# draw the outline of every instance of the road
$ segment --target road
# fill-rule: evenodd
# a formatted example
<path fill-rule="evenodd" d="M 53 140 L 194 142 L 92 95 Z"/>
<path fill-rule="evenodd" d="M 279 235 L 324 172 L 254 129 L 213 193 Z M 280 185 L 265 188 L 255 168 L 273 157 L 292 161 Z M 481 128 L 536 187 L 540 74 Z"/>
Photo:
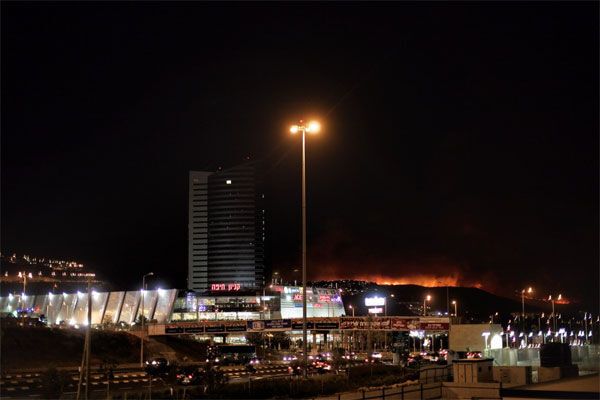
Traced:
<path fill-rule="evenodd" d="M 4 373 L 0 379 L 0 398 L 7 399 L 40 398 L 43 393 L 42 380 L 42 373 Z M 229 379 L 229 382 L 237 382 L 246 381 L 250 376 L 254 380 L 268 377 L 288 375 L 287 365 L 266 364 L 264 365 L 256 365 L 256 373 L 249 373 L 244 366 L 228 366 L 220 368 Z M 145 389 L 150 386 L 150 377 L 143 371 L 115 371 L 114 380 L 110 380 L 110 392 L 118 392 Z M 90 374 L 91 384 L 90 391 L 93 397 L 102 397 L 101 395 L 106 393 L 108 383 L 105 375 L 96 373 Z M 70 381 L 65 388 L 64 393 L 65 397 L 72 397 L 76 394 L 79 377 L 77 373 L 69 373 Z M 151 386 L 156 389 L 166 386 L 161 378 L 153 377 Z M 82 388 L 86 386 L 84 382 Z"/>
<path fill-rule="evenodd" d="M 17 398 L 38 398 L 42 396 L 43 390 L 41 377 L 41 373 L 27 373 L 11 374 L 9 373 L 2 376 L 0 380 L 0 396 L 2 399 Z M 132 390 L 149 386 L 149 376 L 144 372 L 141 371 L 137 372 L 116 372 L 113 379 L 110 383 L 110 392 Z M 91 387 L 90 392 L 96 397 L 93 393 L 106 393 L 107 387 L 107 381 L 104 375 L 95 373 L 90 375 L 91 382 Z M 72 394 L 76 394 L 78 383 L 78 374 L 69 374 L 70 380 L 64 389 L 64 394 L 68 396 Z M 162 385 L 162 381 L 158 378 L 153 378 L 152 385 L 158 387 Z M 82 389 L 87 385 L 83 382 Z"/>

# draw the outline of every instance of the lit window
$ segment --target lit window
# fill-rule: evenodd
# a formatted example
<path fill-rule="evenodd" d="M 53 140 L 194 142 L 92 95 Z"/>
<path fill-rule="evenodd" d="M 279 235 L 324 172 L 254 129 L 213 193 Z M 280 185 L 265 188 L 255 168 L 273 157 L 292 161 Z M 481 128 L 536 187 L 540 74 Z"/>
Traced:
<path fill-rule="evenodd" d="M 230 180 L 226 180 L 226 184 L 229 185 L 233 184 L 232 183 L 232 181 Z"/>

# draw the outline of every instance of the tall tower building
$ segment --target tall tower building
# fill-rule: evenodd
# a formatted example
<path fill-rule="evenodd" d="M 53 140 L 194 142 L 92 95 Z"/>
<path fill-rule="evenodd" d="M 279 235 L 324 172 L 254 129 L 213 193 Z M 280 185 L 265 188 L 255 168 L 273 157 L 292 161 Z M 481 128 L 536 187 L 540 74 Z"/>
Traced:
<path fill-rule="evenodd" d="M 248 162 L 238 166 L 214 172 L 190 171 L 189 197 L 188 288 L 196 291 L 219 290 L 234 288 L 258 289 L 265 285 L 265 200 L 259 173 L 260 168 L 258 162 Z"/>

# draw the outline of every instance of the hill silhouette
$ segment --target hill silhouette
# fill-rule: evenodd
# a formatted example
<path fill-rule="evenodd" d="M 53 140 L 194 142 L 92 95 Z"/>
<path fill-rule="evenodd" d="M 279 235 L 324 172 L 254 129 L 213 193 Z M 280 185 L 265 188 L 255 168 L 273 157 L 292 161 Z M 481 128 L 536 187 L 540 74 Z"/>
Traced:
<path fill-rule="evenodd" d="M 411 311 L 410 306 L 422 307 L 423 301 L 427 295 L 431 295 L 431 300 L 428 304 L 428 313 L 444 315 L 449 311 L 450 315 L 454 313 L 454 307 L 451 302 L 456 300 L 458 314 L 466 322 L 489 322 L 490 316 L 494 314 L 494 321 L 506 323 L 512 318 L 512 314 L 520 314 L 522 307 L 520 298 L 516 292 L 514 298 L 502 297 L 478 288 L 468 287 L 426 287 L 415 285 L 378 285 L 373 283 L 366 286 L 362 293 L 344 295 L 344 300 L 349 316 L 352 313 L 348 307 L 350 305 L 354 306 L 356 315 L 367 315 L 367 308 L 364 304 L 364 298 L 372 296 L 385 296 L 387 300 L 387 315 L 414 315 L 418 310 Z M 526 313 L 550 312 L 550 304 L 531 299 L 526 299 L 525 305 Z"/>

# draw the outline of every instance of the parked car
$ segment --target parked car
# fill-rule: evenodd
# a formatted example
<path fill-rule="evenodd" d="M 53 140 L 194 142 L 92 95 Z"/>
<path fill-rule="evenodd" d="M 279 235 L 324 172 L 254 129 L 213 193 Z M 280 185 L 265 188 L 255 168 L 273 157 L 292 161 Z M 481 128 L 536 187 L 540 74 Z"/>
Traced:
<path fill-rule="evenodd" d="M 287 354 L 289 355 L 284 355 L 282 359 L 284 363 L 285 362 L 288 363 L 293 361 L 297 361 L 298 359 L 299 358 L 295 355 L 291 355 Z"/>
<path fill-rule="evenodd" d="M 153 358 L 145 362 L 145 368 L 146 372 L 150 375 L 155 375 L 164 374 L 168 372 L 168 368 L 169 364 L 168 360 L 165 358 Z"/>
<path fill-rule="evenodd" d="M 317 361 L 312 363 L 313 366 L 319 374 L 323 374 L 327 372 L 330 372 L 332 369 L 331 365 L 325 362 L 319 361 Z"/>

